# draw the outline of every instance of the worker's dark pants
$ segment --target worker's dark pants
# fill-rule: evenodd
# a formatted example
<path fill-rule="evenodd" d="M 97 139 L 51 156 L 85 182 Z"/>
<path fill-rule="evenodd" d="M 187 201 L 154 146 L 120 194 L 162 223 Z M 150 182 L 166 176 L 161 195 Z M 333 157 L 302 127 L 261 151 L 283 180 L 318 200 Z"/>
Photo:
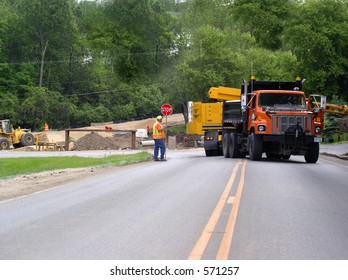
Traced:
<path fill-rule="evenodd" d="M 158 159 L 159 149 L 160 151 L 160 158 L 163 159 L 164 159 L 165 151 L 165 143 L 164 139 L 155 139 L 154 142 L 155 140 L 154 153 L 154 159 Z"/>

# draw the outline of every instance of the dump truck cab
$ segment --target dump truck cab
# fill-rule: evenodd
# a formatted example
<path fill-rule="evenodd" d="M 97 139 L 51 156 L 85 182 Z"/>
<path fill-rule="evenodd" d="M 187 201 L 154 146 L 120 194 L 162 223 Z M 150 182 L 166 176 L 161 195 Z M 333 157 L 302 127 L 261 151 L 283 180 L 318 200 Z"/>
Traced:
<path fill-rule="evenodd" d="M 322 109 L 315 112 L 308 109 L 304 92 L 295 90 L 294 91 L 286 90 L 261 90 L 253 92 L 249 98 L 249 102 L 250 106 L 247 111 L 247 130 L 249 135 L 253 134 L 257 137 L 262 137 L 262 149 L 269 158 L 288 158 L 292 155 L 305 155 L 311 143 L 317 143 L 322 142 L 321 134 L 324 126 L 323 117 L 318 115 L 323 113 Z"/>

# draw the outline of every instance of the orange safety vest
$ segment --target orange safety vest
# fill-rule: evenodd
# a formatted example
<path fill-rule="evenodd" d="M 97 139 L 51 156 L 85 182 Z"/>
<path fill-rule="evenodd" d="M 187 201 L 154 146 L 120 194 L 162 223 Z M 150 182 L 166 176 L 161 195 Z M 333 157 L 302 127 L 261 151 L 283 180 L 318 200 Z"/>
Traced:
<path fill-rule="evenodd" d="M 157 120 L 153 126 L 153 139 L 163 139 L 165 138 L 165 134 L 163 130 L 161 131 L 158 130 L 162 128 L 161 122 L 160 124 Z"/>

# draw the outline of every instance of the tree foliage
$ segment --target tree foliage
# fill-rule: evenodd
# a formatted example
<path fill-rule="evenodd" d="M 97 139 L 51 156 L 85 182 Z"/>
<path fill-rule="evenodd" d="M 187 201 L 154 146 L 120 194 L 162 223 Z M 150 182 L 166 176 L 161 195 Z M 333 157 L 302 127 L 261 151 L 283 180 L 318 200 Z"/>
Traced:
<path fill-rule="evenodd" d="M 290 1 L 286 0 L 236 0 L 231 8 L 232 14 L 235 19 L 237 24 L 241 30 L 250 32 L 255 37 L 256 41 L 261 47 L 273 50 L 281 49 L 281 36 L 284 29 L 284 22 L 288 20 L 291 9 Z"/>
<path fill-rule="evenodd" d="M 315 93 L 320 92 L 332 97 L 335 95 L 341 95 L 343 99 L 348 100 L 347 88 L 348 84 L 347 76 L 348 70 L 348 24 L 347 20 L 348 16 L 348 2 L 339 0 L 308 0 L 296 6 L 296 10 L 301 10 L 301 13 L 293 13 L 293 18 L 291 23 L 284 34 L 286 44 L 297 57 L 300 63 L 299 69 L 302 76 L 306 77 L 308 81 L 306 88 L 310 91 Z"/>
<path fill-rule="evenodd" d="M 14 124 L 40 130 L 47 121 L 53 129 L 84 126 L 92 122 L 128 120 L 153 116 L 159 114 L 161 105 L 168 102 L 172 104 L 175 112 L 184 112 L 188 100 L 207 100 L 207 90 L 212 86 L 224 86 L 237 87 L 253 73 L 258 79 L 273 80 L 292 80 L 298 75 L 306 78 L 305 89 L 308 93 L 323 93 L 333 101 L 348 102 L 348 25 L 348 3 L 344 0 L 234 0 L 189 0 L 185 1 L 167 0 L 110 0 L 96 1 L 58 0 L 0 0 L 0 118 L 10 118 Z"/>

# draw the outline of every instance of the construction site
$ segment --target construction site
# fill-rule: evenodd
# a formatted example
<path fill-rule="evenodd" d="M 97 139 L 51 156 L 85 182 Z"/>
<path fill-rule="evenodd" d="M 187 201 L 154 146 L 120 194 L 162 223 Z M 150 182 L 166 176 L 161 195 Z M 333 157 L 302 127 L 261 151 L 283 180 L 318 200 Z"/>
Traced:
<path fill-rule="evenodd" d="M 88 127 L 69 130 L 69 151 L 94 151 L 102 150 L 119 151 L 127 153 L 134 150 L 148 150 L 151 154 L 153 150 L 151 131 L 152 126 L 155 122 L 155 118 L 150 118 L 146 119 L 115 124 L 110 123 L 96 124 L 92 124 Z M 78 168 L 62 169 L 22 175 L 0 180 L 0 201 L 13 198 L 54 187 L 63 184 L 74 181 L 87 176 L 92 176 L 117 169 L 123 167 L 97 166 L 99 167 Z M 29 155 L 33 152 L 45 154 L 46 152 L 55 151 L 59 153 L 65 151 L 67 131 L 65 130 L 57 131 L 49 128 L 45 131 L 37 132 L 32 132 L 35 139 L 34 144 L 22 147 L 14 148 L 12 144 L 8 149 L 2 149 L 1 154 L 24 152 Z M 163 124 L 167 126 L 168 149 L 182 149 L 196 147 L 199 143 L 200 137 L 196 135 L 188 135 L 183 132 L 170 132 L 170 128 L 184 125 L 184 118 L 182 114 L 174 114 L 167 117 L 167 123 L 164 118 Z M 147 131 L 150 127 L 150 137 L 147 136 Z M 24 131 L 22 134 L 30 132 Z"/>
<path fill-rule="evenodd" d="M 115 150 L 140 149 L 153 148 L 153 144 L 151 132 L 153 123 L 155 122 L 155 118 L 148 118 L 148 119 L 118 123 L 92 123 L 91 126 L 77 129 L 67 129 L 58 131 L 49 128 L 49 124 L 45 127 L 45 131 L 28 133 L 25 129 L 15 129 L 13 133 L 15 136 L 8 137 L 12 143 L 7 142 L 2 145 L 2 150 L 13 151 L 50 151 L 54 150 L 63 151 Z M 183 132 L 171 132 L 170 127 L 181 126 L 185 124 L 184 118 L 182 114 L 174 114 L 167 117 L 163 122 L 167 127 L 168 149 L 180 149 L 184 148 L 197 147 L 199 144 L 200 137 L 196 135 L 188 135 Z M 26 145 L 20 144 L 20 140 L 15 140 L 15 138 L 22 138 L 29 135 L 36 140 L 32 139 Z M 19 133 L 19 137 L 14 134 Z"/>

